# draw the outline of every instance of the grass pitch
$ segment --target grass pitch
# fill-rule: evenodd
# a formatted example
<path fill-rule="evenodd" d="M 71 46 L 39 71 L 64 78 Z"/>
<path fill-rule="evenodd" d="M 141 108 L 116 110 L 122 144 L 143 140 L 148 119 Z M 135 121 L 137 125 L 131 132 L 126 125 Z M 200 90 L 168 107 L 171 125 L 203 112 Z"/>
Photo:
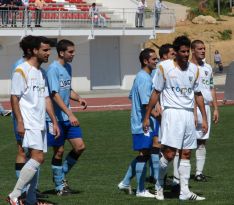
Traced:
<path fill-rule="evenodd" d="M 234 126 L 233 122 L 234 110 L 234 106 L 220 107 L 220 124 L 212 127 L 211 138 L 207 145 L 207 160 L 204 173 L 209 176 L 207 183 L 200 183 L 194 182 L 191 178 L 190 182 L 191 190 L 206 197 L 206 200 L 201 202 L 181 202 L 176 198 L 171 197 L 170 190 L 166 190 L 166 196 L 170 197 L 163 202 L 152 199 L 137 198 L 132 195 L 126 195 L 117 189 L 117 185 L 124 175 L 130 162 L 136 154 L 131 150 L 130 115 L 130 111 L 116 111 L 79 113 L 78 117 L 80 121 L 87 149 L 81 157 L 76 165 L 67 177 L 70 187 L 77 192 L 70 196 L 58 197 L 53 194 L 53 189 L 52 176 L 50 168 L 50 163 L 52 155 L 51 148 L 46 155 L 46 159 L 45 164 L 41 167 L 40 190 L 49 194 L 49 201 L 62 205 L 144 205 L 160 204 L 165 205 L 193 204 L 214 205 L 234 205 L 233 199 L 234 193 L 233 189 L 234 177 L 233 171 L 234 169 L 233 157 L 234 151 Z M 16 182 L 14 168 L 16 149 L 16 144 L 13 133 L 11 118 L 1 117 L 0 122 L 1 127 L 0 130 L 1 135 L 0 152 L 0 205 L 6 204 L 2 198 L 6 196 L 13 188 Z M 192 164 L 192 174 L 194 174 L 194 155 L 193 153 Z M 70 147 L 67 143 L 66 148 L 66 153 L 69 151 Z M 136 186 L 134 178 L 131 185 L 135 188 Z M 153 188 L 151 184 L 146 183 L 146 187 Z"/>

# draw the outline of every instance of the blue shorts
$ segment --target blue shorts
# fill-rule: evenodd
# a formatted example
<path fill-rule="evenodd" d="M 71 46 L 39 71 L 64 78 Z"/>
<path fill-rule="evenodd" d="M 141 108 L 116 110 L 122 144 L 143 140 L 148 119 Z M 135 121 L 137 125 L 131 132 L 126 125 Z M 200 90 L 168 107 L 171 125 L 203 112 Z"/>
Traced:
<path fill-rule="evenodd" d="M 15 136 L 17 142 L 22 143 L 22 139 L 23 139 L 19 134 L 18 136 L 17 127 L 16 117 L 15 119 L 14 115 L 12 115 L 13 125 L 14 132 Z"/>
<path fill-rule="evenodd" d="M 56 139 L 55 139 L 53 134 L 51 133 L 52 123 L 49 121 L 46 122 L 47 130 L 47 142 L 48 146 L 59 147 L 65 144 L 65 140 L 67 139 L 82 138 L 82 131 L 80 127 L 81 126 L 72 126 L 70 122 L 71 121 L 59 121 L 58 123 L 60 130 L 60 136 Z"/>
<path fill-rule="evenodd" d="M 152 148 L 153 138 L 153 132 L 150 132 L 149 135 L 145 135 L 144 133 L 140 134 L 132 134 L 133 142 L 133 150 L 138 151 L 144 149 L 150 149 Z"/>
<path fill-rule="evenodd" d="M 159 129 L 160 125 L 159 121 L 156 119 L 154 121 L 155 123 L 154 124 L 153 137 L 158 137 L 159 133 Z"/>

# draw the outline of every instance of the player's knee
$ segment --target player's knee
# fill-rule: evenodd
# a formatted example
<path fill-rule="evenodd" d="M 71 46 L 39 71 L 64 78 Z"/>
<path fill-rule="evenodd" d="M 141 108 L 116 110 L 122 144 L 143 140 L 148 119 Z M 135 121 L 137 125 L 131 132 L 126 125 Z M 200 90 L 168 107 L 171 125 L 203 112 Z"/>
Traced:
<path fill-rule="evenodd" d="M 64 147 L 60 147 L 59 149 L 55 150 L 54 155 L 54 157 L 58 159 L 62 159 L 64 152 Z"/>
<path fill-rule="evenodd" d="M 191 151 L 189 150 L 183 150 L 181 153 L 181 159 L 190 159 L 191 155 Z"/>

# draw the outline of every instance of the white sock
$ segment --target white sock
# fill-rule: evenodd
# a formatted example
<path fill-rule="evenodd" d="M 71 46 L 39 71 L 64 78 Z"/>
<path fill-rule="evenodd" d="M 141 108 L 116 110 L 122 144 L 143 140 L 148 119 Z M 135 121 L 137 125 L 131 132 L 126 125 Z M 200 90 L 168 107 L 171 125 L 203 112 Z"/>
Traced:
<path fill-rule="evenodd" d="M 30 159 L 21 170 L 19 178 L 14 188 L 13 192 L 12 192 L 8 195 L 12 198 L 18 198 L 22 193 L 22 191 L 26 185 L 30 182 L 33 177 L 38 169 L 38 168 L 40 165 L 40 163 L 33 159 Z"/>
<path fill-rule="evenodd" d="M 178 151 L 177 151 L 173 161 L 173 177 L 174 175 L 173 180 L 173 185 L 179 184 L 180 183 L 179 178 L 179 174 L 178 170 L 179 166 L 179 155 Z"/>
<path fill-rule="evenodd" d="M 155 189 L 158 190 L 162 188 L 163 188 L 164 184 L 164 178 L 167 172 L 167 168 L 169 163 L 167 159 L 162 155 L 161 159 L 160 157 L 159 166 L 159 175 L 158 180 L 155 185 Z"/>
<path fill-rule="evenodd" d="M 180 177 L 180 188 L 181 186 L 180 194 L 183 195 L 188 195 L 190 193 L 189 186 L 189 181 L 191 169 L 190 160 L 185 159 L 181 159 L 180 162 L 179 169 L 178 169 Z"/>
<path fill-rule="evenodd" d="M 199 175 L 203 173 L 203 170 L 206 158 L 206 149 L 205 145 L 202 144 L 201 146 L 200 144 L 196 150 L 196 175 Z"/>

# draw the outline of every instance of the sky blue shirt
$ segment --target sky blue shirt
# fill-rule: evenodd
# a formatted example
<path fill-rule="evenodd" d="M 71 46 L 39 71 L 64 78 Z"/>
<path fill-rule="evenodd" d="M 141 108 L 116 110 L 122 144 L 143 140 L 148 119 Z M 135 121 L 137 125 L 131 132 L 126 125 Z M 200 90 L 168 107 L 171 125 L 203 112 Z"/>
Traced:
<path fill-rule="evenodd" d="M 132 101 L 131 118 L 131 128 L 132 134 L 139 134 L 144 133 L 142 126 L 142 121 L 144 120 L 145 112 L 146 112 L 145 107 L 149 102 L 150 96 L 151 98 L 152 88 L 152 79 L 150 74 L 143 70 L 140 70 L 137 75 L 135 79 L 131 90 L 129 95 L 129 99 Z M 153 122 L 151 118 L 151 124 L 153 127 Z"/>
<path fill-rule="evenodd" d="M 17 66 L 25 62 L 25 59 L 23 58 L 18 59 L 15 63 L 14 65 L 13 63 L 12 70 L 12 74 L 13 74 Z"/>
<path fill-rule="evenodd" d="M 70 64 L 66 63 L 65 65 L 61 65 L 58 61 L 55 61 L 50 64 L 46 73 L 48 84 L 49 89 L 49 93 L 55 92 L 58 93 L 67 107 L 70 108 L 70 101 L 71 83 L 72 69 Z M 53 102 L 55 113 L 56 116 L 58 121 L 65 121 L 69 120 L 67 114 L 63 112 L 59 106 L 54 102 Z M 47 116 L 47 121 L 51 121 L 48 115 Z"/>

